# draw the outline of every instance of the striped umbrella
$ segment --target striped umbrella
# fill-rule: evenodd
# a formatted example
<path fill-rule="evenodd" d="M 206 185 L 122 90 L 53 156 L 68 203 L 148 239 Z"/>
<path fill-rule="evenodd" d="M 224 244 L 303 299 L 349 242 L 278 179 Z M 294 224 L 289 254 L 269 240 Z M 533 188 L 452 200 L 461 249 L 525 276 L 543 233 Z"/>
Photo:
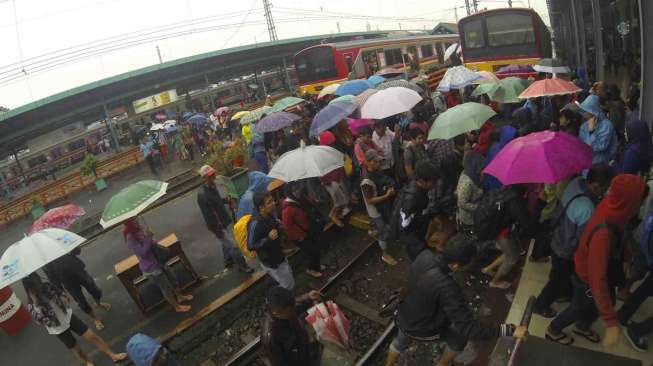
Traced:
<path fill-rule="evenodd" d="M 370 96 L 378 92 L 380 90 L 376 89 L 369 89 L 351 99 L 353 100 L 351 101 L 360 108 L 363 106 Z"/>
<path fill-rule="evenodd" d="M 288 108 L 302 103 L 304 102 L 304 99 L 296 97 L 290 96 L 279 100 L 273 105 L 270 111 L 271 112 L 278 112 L 283 111 Z"/>
<path fill-rule="evenodd" d="M 376 89 L 381 90 L 386 89 L 392 87 L 402 87 L 410 89 L 415 91 L 418 93 L 422 93 L 423 89 L 420 87 L 416 85 L 405 80 L 399 79 L 395 80 L 391 80 L 383 82 L 376 86 Z"/>
<path fill-rule="evenodd" d="M 264 106 L 253 110 L 248 114 L 242 117 L 240 123 L 241 125 L 246 124 L 248 124 L 256 122 L 261 118 L 263 114 L 268 113 L 270 113 L 272 107 L 268 106 Z"/>

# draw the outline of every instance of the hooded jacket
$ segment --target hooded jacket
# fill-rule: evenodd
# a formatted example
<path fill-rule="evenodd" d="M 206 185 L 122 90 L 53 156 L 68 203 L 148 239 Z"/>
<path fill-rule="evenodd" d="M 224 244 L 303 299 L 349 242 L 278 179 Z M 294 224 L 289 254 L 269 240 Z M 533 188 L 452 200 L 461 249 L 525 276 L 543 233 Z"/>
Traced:
<path fill-rule="evenodd" d="M 600 315 L 607 327 L 617 326 L 617 318 L 615 310 L 612 304 L 610 282 L 616 280 L 608 277 L 611 258 L 620 258 L 622 253 L 616 252 L 624 249 L 620 244 L 622 233 L 630 219 L 636 214 L 642 200 L 645 189 L 645 182 L 639 177 L 627 174 L 622 174 L 613 178 L 608 194 L 600 203 L 586 226 L 574 258 L 576 272 L 580 279 L 589 286 Z M 619 234 L 606 227 L 596 230 L 590 239 L 590 235 L 596 225 L 607 223 L 619 229 Z"/>
<path fill-rule="evenodd" d="M 480 340 L 487 340 L 495 338 L 501 335 L 507 335 L 505 327 L 497 325 L 485 325 L 477 320 L 467 306 L 467 302 L 460 288 L 451 275 L 451 271 L 442 255 L 430 250 L 423 250 L 411 265 L 408 278 L 406 292 L 404 298 L 399 305 L 396 318 L 397 326 L 411 337 L 425 340 L 432 339 L 451 327 L 459 334 L 467 339 Z"/>
<path fill-rule="evenodd" d="M 653 156 L 653 149 L 650 132 L 647 123 L 641 120 L 629 121 L 626 125 L 626 133 L 628 142 L 625 147 L 622 159 L 620 160 L 618 168 L 621 173 L 627 174 L 646 175 L 650 169 Z"/>
<path fill-rule="evenodd" d="M 288 241 L 303 241 L 308 236 L 311 231 L 311 223 L 307 213 L 299 202 L 287 196 L 282 205 L 282 223 L 286 232 Z"/>
<path fill-rule="evenodd" d="M 603 162 L 608 163 L 615 158 L 618 146 L 618 139 L 612 122 L 606 117 L 601 108 L 599 102 L 599 97 L 595 95 L 590 95 L 580 105 L 581 110 L 595 116 L 597 120 L 596 125 L 593 131 L 589 131 L 589 124 L 587 121 L 582 124 L 579 133 L 579 138 L 591 147 L 593 152 L 593 156 L 592 163 L 594 164 Z"/>
<path fill-rule="evenodd" d="M 157 341 L 146 335 L 137 332 L 129 341 L 126 347 L 129 357 L 135 366 L 151 366 L 157 354 L 162 347 Z M 164 362 L 163 366 L 178 366 L 181 364 L 169 358 Z"/>
<path fill-rule="evenodd" d="M 267 188 L 270 180 L 264 173 L 257 171 L 248 172 L 249 181 L 249 185 L 246 191 L 240 199 L 238 209 L 236 215 L 236 220 L 237 220 L 246 215 L 256 216 L 257 212 L 256 208 L 253 202 L 253 194 L 256 192 L 267 192 Z"/>

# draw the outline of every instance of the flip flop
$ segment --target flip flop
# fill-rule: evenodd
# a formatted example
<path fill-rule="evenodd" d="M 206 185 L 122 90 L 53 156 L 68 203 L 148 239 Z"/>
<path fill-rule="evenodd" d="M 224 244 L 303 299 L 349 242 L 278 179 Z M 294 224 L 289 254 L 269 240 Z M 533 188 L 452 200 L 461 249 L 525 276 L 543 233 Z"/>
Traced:
<path fill-rule="evenodd" d="M 545 338 L 550 341 L 555 342 L 562 345 L 570 346 L 574 343 L 574 339 L 570 337 L 565 333 L 561 332 L 559 336 L 555 337 L 549 334 L 549 332 L 545 332 Z"/>
<path fill-rule="evenodd" d="M 590 342 L 596 344 L 600 342 L 600 336 L 595 332 L 593 330 L 585 331 L 576 328 L 572 330 L 573 333 L 580 336 L 584 338 Z"/>

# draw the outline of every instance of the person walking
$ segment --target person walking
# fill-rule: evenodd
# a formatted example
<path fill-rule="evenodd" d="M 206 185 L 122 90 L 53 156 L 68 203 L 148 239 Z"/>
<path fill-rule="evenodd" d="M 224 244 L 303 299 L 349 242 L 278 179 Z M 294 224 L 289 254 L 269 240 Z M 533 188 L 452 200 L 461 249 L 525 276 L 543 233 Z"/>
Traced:
<path fill-rule="evenodd" d="M 253 271 L 246 265 L 246 261 L 236 245 L 233 235 L 233 229 L 229 229 L 229 225 L 232 224 L 232 219 L 224 205 L 229 202 L 225 199 L 223 199 L 215 184 L 216 172 L 210 165 L 204 165 L 199 169 L 199 174 L 203 180 L 203 186 L 198 190 L 197 201 L 203 217 L 208 229 L 213 233 L 221 244 L 225 270 L 230 269 L 234 264 L 241 271 L 248 273 Z"/>
<path fill-rule="evenodd" d="M 127 354 L 113 352 L 108 344 L 85 325 L 73 312 L 70 306 L 70 300 L 67 294 L 60 288 L 48 282 L 42 280 L 38 274 L 33 273 L 21 281 L 28 298 L 27 309 L 35 322 L 45 327 L 49 334 L 54 335 L 83 362 L 88 366 L 94 365 L 91 359 L 81 348 L 73 334 L 74 333 L 93 343 L 99 350 L 108 356 L 115 362 L 126 360 Z"/>
<path fill-rule="evenodd" d="M 140 149 L 151 171 L 153 175 L 158 175 L 158 172 L 156 168 L 156 163 L 154 157 L 154 146 L 153 148 L 154 143 L 150 140 L 146 138 L 141 139 Z"/>
<path fill-rule="evenodd" d="M 141 227 L 136 218 L 130 218 L 123 223 L 124 226 L 123 235 L 129 248 L 137 257 L 139 261 L 139 267 L 144 276 L 159 288 L 165 300 L 173 307 L 175 311 L 181 313 L 191 311 L 191 306 L 181 304 L 182 302 L 192 300 L 193 295 L 184 295 L 179 291 L 174 274 L 170 273 L 165 264 L 166 263 L 160 263 L 155 254 L 155 250 L 154 246 L 157 245 L 153 240 L 153 235 L 149 230 L 145 230 Z"/>
<path fill-rule="evenodd" d="M 577 177 L 568 184 L 563 193 L 560 203 L 561 210 L 556 220 L 551 243 L 551 268 L 548 281 L 538 296 L 534 306 L 534 313 L 547 318 L 554 318 L 557 314 L 551 307 L 552 303 L 556 300 L 572 296 L 572 276 L 574 272 L 573 257 L 587 222 L 591 217 L 596 206 L 607 190 L 613 175 L 610 167 L 606 164 L 600 163 L 593 166 L 589 171 L 586 180 L 582 177 Z"/>
<path fill-rule="evenodd" d="M 394 151 L 393 145 L 399 141 L 396 139 L 399 135 L 390 130 L 386 125 L 385 120 L 375 120 L 374 125 L 374 131 L 372 137 L 372 141 L 383 150 L 383 162 L 381 168 L 386 175 L 393 178 L 395 177 L 394 168 L 395 162 L 393 150 Z"/>
<path fill-rule="evenodd" d="M 482 182 L 483 178 L 482 170 L 485 166 L 485 159 L 482 154 L 474 150 L 470 150 L 465 153 L 463 160 L 463 171 L 460 175 L 456 191 L 457 203 L 458 209 L 456 217 L 459 227 L 465 231 L 473 231 L 474 220 L 473 215 L 483 194 Z"/>
<path fill-rule="evenodd" d="M 79 257 L 81 250 L 78 246 L 72 252 L 61 257 L 44 267 L 44 271 L 52 283 L 65 289 L 77 303 L 80 309 L 90 316 L 94 321 L 95 326 L 97 330 L 103 330 L 105 326 L 101 320 L 96 314 L 91 306 L 88 302 L 82 290 L 83 287 L 93 298 L 98 308 L 107 311 L 111 308 L 110 304 L 101 301 L 102 297 L 102 291 L 97 285 L 94 279 L 86 270 L 86 265 Z"/>
<path fill-rule="evenodd" d="M 429 242 L 429 247 L 421 252 L 411 265 L 405 287 L 402 291 L 402 299 L 397 308 L 395 321 L 398 331 L 389 348 L 385 366 L 393 366 L 400 355 L 408 349 L 413 340 L 424 342 L 444 341 L 447 345 L 436 366 L 449 366 L 460 352 L 464 350 L 469 340 L 489 340 L 504 336 L 523 338 L 527 335 L 527 327 L 508 324 L 484 324 L 478 321 L 469 308 L 461 289 L 451 274 L 466 265 L 475 254 L 475 248 L 465 235 L 459 234 L 452 237 L 442 237 L 444 245 L 440 251 Z"/>
<path fill-rule="evenodd" d="M 248 240 L 247 245 L 249 250 L 255 251 L 263 270 L 269 275 L 281 286 L 287 289 L 292 290 L 295 284 L 292 269 L 289 264 L 283 253 L 280 236 L 281 225 L 274 215 L 276 208 L 276 204 L 272 196 L 266 192 L 255 192 L 253 200 L 258 212 L 257 216 L 250 222 L 248 233 Z"/>
<path fill-rule="evenodd" d="M 573 290 L 571 304 L 551 322 L 546 331 L 546 338 L 557 343 L 568 345 L 573 343 L 573 339 L 562 331 L 576 321 L 574 333 L 594 343 L 599 343 L 600 336 L 590 328 L 599 313 L 605 325 L 604 347 L 611 347 L 617 344 L 621 330 L 618 325 L 618 317 L 612 301 L 615 297 L 614 288 L 624 284 L 623 262 L 624 248 L 622 237 L 627 224 L 636 214 L 645 193 L 646 185 L 642 178 L 627 174 L 622 174 L 614 177 L 606 196 L 597 207 L 585 228 L 578 247 L 574 255 L 575 274 L 572 278 Z"/>
<path fill-rule="evenodd" d="M 579 138 L 592 148 L 592 160 L 593 164 L 602 162 L 609 163 L 615 158 L 618 146 L 618 141 L 616 132 L 611 121 L 604 114 L 599 103 L 599 96 L 595 95 L 590 95 L 579 105 L 583 116 L 586 121 L 582 124 L 579 133 Z"/>

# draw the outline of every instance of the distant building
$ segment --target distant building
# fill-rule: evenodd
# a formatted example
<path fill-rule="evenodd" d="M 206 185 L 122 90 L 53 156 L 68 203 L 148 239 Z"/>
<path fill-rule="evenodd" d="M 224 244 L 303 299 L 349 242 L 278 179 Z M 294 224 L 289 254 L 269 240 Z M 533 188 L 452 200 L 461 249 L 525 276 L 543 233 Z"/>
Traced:
<path fill-rule="evenodd" d="M 0 114 L 8 112 L 11 109 L 1 106 L 0 107 Z"/>
<path fill-rule="evenodd" d="M 431 32 L 431 34 L 435 35 L 442 34 L 458 34 L 458 26 L 456 23 L 452 23 L 440 22 L 435 26 Z"/>

